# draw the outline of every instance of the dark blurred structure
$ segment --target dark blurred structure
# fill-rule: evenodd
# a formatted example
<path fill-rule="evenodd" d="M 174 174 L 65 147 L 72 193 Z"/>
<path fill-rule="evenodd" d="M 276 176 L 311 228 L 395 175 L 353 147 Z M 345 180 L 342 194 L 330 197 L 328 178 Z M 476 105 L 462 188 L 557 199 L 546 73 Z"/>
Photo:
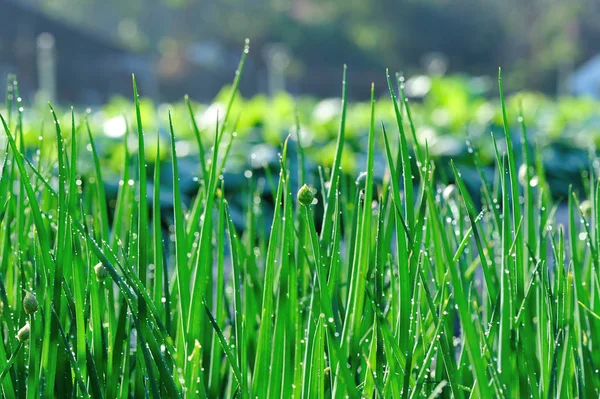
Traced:
<path fill-rule="evenodd" d="M 595 56 L 577 68 L 571 75 L 569 81 L 569 89 L 574 95 L 581 96 L 586 96 L 598 99 L 600 99 L 600 54 Z"/>
<path fill-rule="evenodd" d="M 34 8 L 19 1 L 7 0 L 0 0 L 0 77 L 5 81 L 9 73 L 18 74 L 21 96 L 28 99 L 43 90 L 46 97 L 63 103 L 86 104 L 100 104 L 108 100 L 111 95 L 118 94 L 131 95 L 131 73 L 135 73 L 138 80 L 145 88 L 145 93 L 156 96 L 157 90 L 152 91 L 155 80 L 151 57 L 133 52 L 111 41 L 65 23 L 48 17 Z"/>
<path fill-rule="evenodd" d="M 201 101 L 211 100 L 224 84 L 231 82 L 246 37 L 251 38 L 251 50 L 241 84 L 241 94 L 248 95 L 285 88 L 295 94 L 309 94 L 324 97 L 340 95 L 342 64 L 348 64 L 350 98 L 367 98 L 371 80 L 381 94 L 386 91 L 384 68 L 411 76 L 430 70 L 429 54 L 442 54 L 446 73 L 495 76 L 500 65 L 504 69 L 505 89 L 533 89 L 552 94 L 569 91 L 572 71 L 600 52 L 600 0 L 502 0 L 126 0 L 0 0 L 0 64 L 0 73 L 16 68 L 22 76 L 21 83 L 52 88 L 37 66 L 38 36 L 47 31 L 55 37 L 56 87 L 67 94 L 58 93 L 59 99 L 80 103 L 101 102 L 108 92 L 130 94 L 129 72 L 137 72 L 142 94 L 168 101 L 180 99 L 185 93 Z M 51 53 L 43 50 L 49 36 L 42 36 L 41 64 L 51 65 Z M 270 52 L 274 45 L 282 51 L 278 55 Z"/>

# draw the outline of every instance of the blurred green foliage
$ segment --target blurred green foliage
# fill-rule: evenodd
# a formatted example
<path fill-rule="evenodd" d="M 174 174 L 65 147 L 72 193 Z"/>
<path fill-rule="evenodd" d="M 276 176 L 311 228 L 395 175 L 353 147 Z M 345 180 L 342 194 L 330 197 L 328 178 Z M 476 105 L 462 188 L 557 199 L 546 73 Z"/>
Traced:
<path fill-rule="evenodd" d="M 417 136 L 423 145 L 427 143 L 430 153 L 443 166 L 450 157 L 468 168 L 474 166 L 467 141 L 478 149 L 480 159 L 484 167 L 493 163 L 494 151 L 490 134 L 503 136 L 502 118 L 493 80 L 456 75 L 447 77 L 417 76 L 405 82 L 406 90 L 423 96 L 410 99 Z M 236 138 L 229 157 L 228 172 L 242 174 L 246 169 L 257 170 L 266 165 L 278 165 L 277 154 L 282 141 L 290 134 L 295 141 L 296 111 L 300 122 L 300 139 L 309 160 L 313 166 L 329 167 L 332 163 L 339 123 L 341 101 L 338 97 L 320 100 L 309 97 L 295 97 L 283 92 L 270 98 L 261 94 L 248 99 L 238 95 L 231 114 L 236 126 Z M 531 143 L 543 150 L 550 180 L 557 179 L 559 191 L 576 181 L 586 167 L 588 149 L 600 144 L 600 102 L 586 98 L 561 97 L 556 99 L 534 92 L 520 92 L 507 97 L 508 117 L 516 133 L 521 129 L 518 118 L 520 108 L 524 117 Z M 184 102 L 154 104 L 150 99 L 142 99 L 141 103 L 147 140 L 147 159 L 153 163 L 156 157 L 156 140 L 161 140 L 161 159 L 168 159 L 168 111 L 172 112 L 174 128 L 178 138 L 178 154 L 193 169 L 188 175 L 197 175 L 198 152 L 188 110 Z M 87 117 L 100 153 L 108 167 L 108 179 L 116 179 L 124 157 L 124 138 L 134 119 L 130 98 L 116 97 L 99 109 L 76 113 L 77 125 Z M 346 173 L 358 174 L 363 163 L 370 115 L 368 102 L 350 101 L 346 123 L 346 143 L 341 166 Z M 211 104 L 192 103 L 195 119 L 202 133 L 204 146 L 209 147 L 213 141 L 217 118 L 222 118 L 229 88 L 225 87 Z M 37 148 L 39 140 L 52 135 L 51 116 L 45 105 L 33 105 L 24 112 L 24 143 Z M 376 116 L 392 132 L 396 122 L 390 98 L 385 96 L 376 101 Z M 59 118 L 68 121 L 70 110 L 61 109 Z M 41 151 L 53 151 L 51 146 L 41 145 Z M 131 141 L 130 153 L 135 154 L 135 143 Z M 377 158 L 383 160 L 383 152 L 378 149 Z M 69 135 L 69 125 L 62 128 Z"/>

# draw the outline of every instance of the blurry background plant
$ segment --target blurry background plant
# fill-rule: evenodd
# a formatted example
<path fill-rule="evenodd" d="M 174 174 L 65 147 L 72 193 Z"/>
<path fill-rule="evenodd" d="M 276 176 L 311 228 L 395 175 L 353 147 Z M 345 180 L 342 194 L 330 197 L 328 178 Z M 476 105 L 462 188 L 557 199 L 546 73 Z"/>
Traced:
<path fill-rule="evenodd" d="M 499 135 L 502 131 L 502 118 L 491 80 L 486 78 L 472 78 L 462 75 L 429 77 L 418 75 L 405 81 L 405 89 L 411 101 L 418 139 L 428 144 L 432 156 L 439 163 L 442 178 L 449 158 L 464 164 L 463 173 L 468 184 L 470 167 L 474 183 L 479 180 L 472 164 L 469 144 L 478 148 L 483 167 L 493 164 L 494 152 L 490 134 Z M 226 173 L 240 176 L 246 173 L 263 174 L 265 165 L 277 168 L 279 147 L 284 138 L 291 134 L 295 137 L 296 112 L 300 123 L 300 137 L 309 161 L 309 171 L 316 175 L 318 165 L 326 168 L 332 165 L 340 116 L 340 99 L 334 97 L 320 100 L 307 96 L 295 98 L 285 91 L 270 97 L 261 94 L 247 99 L 238 94 L 232 109 L 236 122 L 237 137 L 244 140 L 245 146 L 232 146 Z M 569 184 L 581 184 L 581 171 L 588 167 L 587 149 L 600 144 L 600 101 L 588 98 L 562 97 L 555 99 L 538 92 L 521 92 L 508 98 L 508 113 L 514 129 L 519 130 L 517 111 L 522 108 L 532 143 L 543 149 L 543 160 L 547 167 L 549 183 L 557 199 L 565 195 Z M 157 133 L 161 142 L 160 159 L 168 159 L 168 108 L 174 116 L 173 125 L 178 134 L 178 151 L 182 164 L 182 184 L 193 192 L 200 177 L 198 152 L 187 105 L 183 100 L 171 103 L 157 103 L 143 97 L 140 105 L 145 117 L 145 127 L 149 137 L 146 156 L 151 164 L 155 161 Z M 106 169 L 106 180 L 116 186 L 125 153 L 123 141 L 134 120 L 131 101 L 124 97 L 113 97 L 106 105 L 90 110 L 81 110 L 76 115 L 77 121 L 87 117 Z M 369 103 L 354 101 L 349 104 L 346 128 L 346 143 L 342 159 L 342 169 L 346 174 L 357 175 L 365 159 L 364 152 L 370 117 Z M 218 115 L 222 117 L 229 87 L 225 87 L 210 103 L 191 102 L 192 113 L 206 143 L 211 141 Z M 38 146 L 39 139 L 53 134 L 51 116 L 44 105 L 32 105 L 24 114 L 24 141 L 26 145 Z M 392 104 L 386 96 L 376 102 L 377 117 L 387 126 L 395 124 Z M 383 143 L 379 143 L 375 166 L 382 165 L 384 160 Z M 129 154 L 136 153 L 135 138 L 129 136 Z M 70 109 L 63 108 L 58 112 L 65 121 L 69 118 Z M 164 171 L 163 184 L 170 184 L 168 166 Z M 379 167 L 375 172 L 383 175 L 383 167 Z M 64 130 L 70 133 L 70 126 L 64 126 Z M 54 151 L 50 145 L 44 151 Z"/>

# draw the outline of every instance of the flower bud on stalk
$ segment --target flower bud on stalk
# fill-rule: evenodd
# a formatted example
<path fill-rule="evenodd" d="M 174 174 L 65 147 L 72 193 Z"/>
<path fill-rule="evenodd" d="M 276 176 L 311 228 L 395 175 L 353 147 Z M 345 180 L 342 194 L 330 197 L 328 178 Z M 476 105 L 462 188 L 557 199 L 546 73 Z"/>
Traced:
<path fill-rule="evenodd" d="M 38 310 L 39 305 L 37 299 L 32 293 L 28 292 L 27 292 L 23 300 L 23 307 L 26 313 L 26 314 L 30 315 L 34 313 Z"/>
<path fill-rule="evenodd" d="M 297 196 L 298 202 L 302 205 L 307 206 L 307 207 L 311 205 L 314 199 L 314 194 L 312 190 L 308 185 L 304 184 L 299 190 Z"/>
<path fill-rule="evenodd" d="M 94 268 L 94 269 L 96 276 L 97 281 L 101 282 L 105 280 L 108 275 L 108 273 L 105 266 L 100 262 Z"/>
<path fill-rule="evenodd" d="M 17 334 L 17 338 L 20 342 L 24 342 L 28 340 L 30 336 L 30 327 L 29 323 L 26 323 L 25 326 L 24 326 L 20 329 L 19 330 Z"/>

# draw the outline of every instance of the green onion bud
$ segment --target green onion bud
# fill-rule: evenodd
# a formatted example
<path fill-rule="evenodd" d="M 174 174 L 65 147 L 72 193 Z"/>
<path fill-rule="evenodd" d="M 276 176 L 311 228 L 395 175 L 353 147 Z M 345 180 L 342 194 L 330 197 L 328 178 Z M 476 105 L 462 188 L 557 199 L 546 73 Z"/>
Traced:
<path fill-rule="evenodd" d="M 30 315 L 34 313 L 38 310 L 39 305 L 37 300 L 35 296 L 31 293 L 27 292 L 23 300 L 23 307 L 25 311 L 28 315 Z"/>
<path fill-rule="evenodd" d="M 94 268 L 94 269 L 96 276 L 97 281 L 101 282 L 105 280 L 108 275 L 108 273 L 106 268 L 100 261 Z"/>
<path fill-rule="evenodd" d="M 592 211 L 592 204 L 590 200 L 584 200 L 580 205 L 581 212 L 585 215 L 583 216 L 590 216 Z"/>
<path fill-rule="evenodd" d="M 297 195 L 297 199 L 299 203 L 307 207 L 311 205 L 314 199 L 314 194 L 312 190 L 308 185 L 304 184 L 299 190 Z"/>
<path fill-rule="evenodd" d="M 30 327 L 29 323 L 26 323 L 22 328 L 18 330 L 17 337 L 17 338 L 20 342 L 24 342 L 28 340 L 30 336 Z"/>

